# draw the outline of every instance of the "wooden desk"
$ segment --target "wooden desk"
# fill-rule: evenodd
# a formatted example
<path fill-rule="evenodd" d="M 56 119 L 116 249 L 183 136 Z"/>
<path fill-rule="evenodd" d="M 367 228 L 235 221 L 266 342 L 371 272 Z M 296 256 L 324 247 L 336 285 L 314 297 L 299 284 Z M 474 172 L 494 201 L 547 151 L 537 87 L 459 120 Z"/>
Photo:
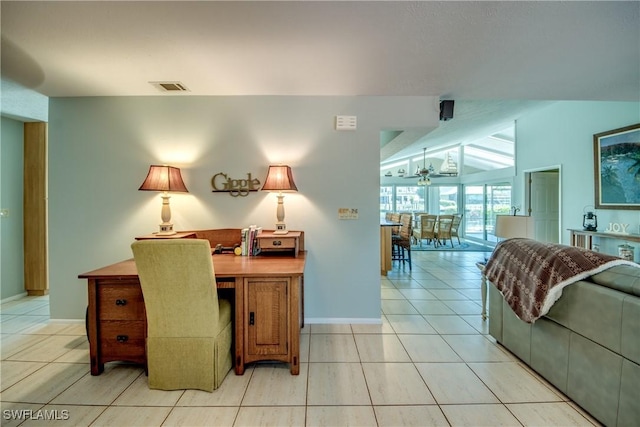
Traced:
<path fill-rule="evenodd" d="M 299 341 L 302 322 L 303 280 L 306 253 L 302 252 L 296 257 L 265 256 L 252 257 L 218 254 L 212 256 L 218 289 L 234 289 L 234 362 L 236 374 L 243 375 L 246 363 L 264 360 L 272 360 L 290 363 L 291 374 L 299 375 Z M 145 342 L 146 332 L 146 317 L 143 298 L 135 263 L 132 258 L 112 265 L 79 275 L 79 279 L 88 279 L 88 298 L 87 325 L 90 348 L 91 375 L 99 375 L 104 369 L 104 363 L 112 361 L 125 361 L 146 364 Z"/>
<path fill-rule="evenodd" d="M 175 234 L 169 235 L 163 235 L 155 233 L 150 234 L 142 236 L 135 237 L 136 240 L 164 239 L 173 239 L 192 238 L 196 238 L 196 232 L 176 232 Z"/>

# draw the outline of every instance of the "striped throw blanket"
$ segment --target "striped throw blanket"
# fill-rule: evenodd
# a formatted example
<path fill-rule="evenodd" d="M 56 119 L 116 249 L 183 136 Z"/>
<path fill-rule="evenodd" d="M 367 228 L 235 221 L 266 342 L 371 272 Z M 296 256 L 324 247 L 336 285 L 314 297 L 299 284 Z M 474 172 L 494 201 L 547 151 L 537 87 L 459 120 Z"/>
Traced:
<path fill-rule="evenodd" d="M 487 279 L 494 284 L 502 294 L 509 305 L 519 318 L 528 323 L 532 323 L 547 313 L 555 302 L 561 297 L 563 288 L 573 283 L 617 265 L 630 265 L 640 268 L 638 264 L 613 256 L 565 245 L 545 243 L 523 238 L 516 238 L 503 241 L 498 244 L 487 262 L 484 272 Z"/>

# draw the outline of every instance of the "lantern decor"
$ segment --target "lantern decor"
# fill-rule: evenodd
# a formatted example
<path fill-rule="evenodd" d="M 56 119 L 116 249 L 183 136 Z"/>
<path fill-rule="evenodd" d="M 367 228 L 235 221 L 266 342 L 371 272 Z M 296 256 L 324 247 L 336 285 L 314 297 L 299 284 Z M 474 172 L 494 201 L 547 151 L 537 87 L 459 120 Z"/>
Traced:
<path fill-rule="evenodd" d="M 588 207 L 585 207 L 583 216 L 583 230 L 586 231 L 597 231 L 597 216 L 593 211 L 589 210 L 588 211 Z"/>

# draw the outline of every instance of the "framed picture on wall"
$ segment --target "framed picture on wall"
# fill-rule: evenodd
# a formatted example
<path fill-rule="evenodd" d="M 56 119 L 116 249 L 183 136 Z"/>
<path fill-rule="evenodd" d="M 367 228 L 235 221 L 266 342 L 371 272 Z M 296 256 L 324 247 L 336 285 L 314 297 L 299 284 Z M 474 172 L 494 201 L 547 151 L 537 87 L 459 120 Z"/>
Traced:
<path fill-rule="evenodd" d="M 594 135 L 594 162 L 595 194 L 595 208 L 600 209 L 631 209 L 640 210 L 640 123 L 634 125 L 612 130 Z"/>

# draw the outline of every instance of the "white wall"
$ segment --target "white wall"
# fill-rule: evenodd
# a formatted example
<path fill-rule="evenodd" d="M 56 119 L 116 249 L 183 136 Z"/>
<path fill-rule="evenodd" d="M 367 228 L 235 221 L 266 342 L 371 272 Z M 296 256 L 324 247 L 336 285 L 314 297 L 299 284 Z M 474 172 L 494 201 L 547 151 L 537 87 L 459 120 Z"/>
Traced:
<path fill-rule="evenodd" d="M 137 191 L 152 163 L 165 163 L 180 167 L 190 194 L 174 194 L 171 201 L 175 229 L 239 227 L 255 224 L 268 228 L 274 226 L 276 201 L 274 194 L 259 192 L 236 198 L 223 193 L 211 193 L 210 178 L 223 171 L 238 179 L 250 172 L 262 182 L 269 164 L 282 163 L 291 165 L 299 193 L 285 196 L 287 228 L 304 230 L 308 254 L 305 275 L 305 314 L 308 322 L 375 322 L 380 320 L 379 233 L 379 176 L 380 130 L 438 126 L 438 99 L 430 97 L 166 97 L 78 98 L 51 99 L 49 110 L 49 232 L 51 315 L 54 319 L 83 318 L 87 300 L 86 281 L 77 279 L 78 274 L 131 257 L 130 245 L 134 237 L 156 231 L 159 222 L 161 200 L 158 194 Z M 357 115 L 358 131 L 340 132 L 333 130 L 335 115 Z M 358 208 L 360 220 L 338 220 L 337 212 L 340 207 Z"/>
<path fill-rule="evenodd" d="M 584 206 L 595 206 L 593 152 L 593 135 L 640 122 L 640 104 L 629 102 L 579 102 L 565 101 L 555 103 L 550 106 L 517 120 L 517 142 L 516 147 L 517 165 L 517 175 L 514 188 L 514 203 L 524 205 L 524 171 L 560 165 L 561 169 L 561 242 L 569 245 L 569 228 L 581 229 Z M 600 209 L 596 211 L 598 218 L 598 231 L 604 231 L 609 222 L 624 223 L 630 224 L 631 232 L 638 233 L 640 222 L 640 212 L 636 210 L 618 210 Z M 604 251 L 617 254 L 615 246 L 623 242 L 614 240 L 607 242 L 603 239 Z M 639 257 L 640 248 L 636 248 L 636 261 Z"/>
<path fill-rule="evenodd" d="M 0 262 L 1 266 L 0 273 L 0 300 L 17 296 L 25 293 L 24 284 L 23 203 L 23 166 L 24 162 L 23 137 L 23 122 L 2 117 L 1 122 L 0 153 L 0 208 L 9 210 L 9 216 L 0 219 Z"/>

